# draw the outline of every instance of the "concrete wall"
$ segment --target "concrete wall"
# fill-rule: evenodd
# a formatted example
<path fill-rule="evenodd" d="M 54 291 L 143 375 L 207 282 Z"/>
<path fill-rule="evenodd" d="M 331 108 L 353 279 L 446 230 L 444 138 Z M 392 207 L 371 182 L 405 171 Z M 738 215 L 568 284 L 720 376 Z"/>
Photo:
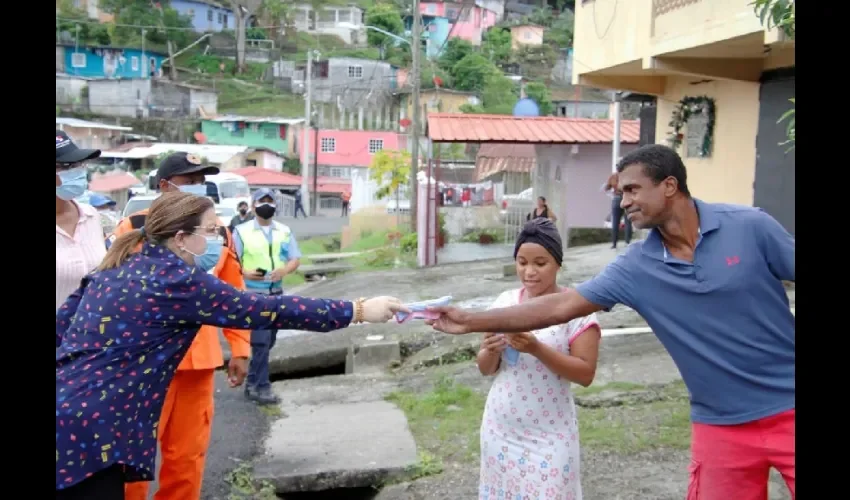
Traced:
<path fill-rule="evenodd" d="M 604 221 L 610 210 L 610 199 L 601 190 L 601 186 L 611 173 L 611 144 L 604 145 L 550 145 L 536 146 L 537 166 L 532 175 L 533 197 L 544 196 L 550 208 L 558 218 L 557 225 L 566 245 L 568 235 L 568 228 L 584 227 L 595 228 L 604 228 Z M 620 154 L 626 154 L 638 146 L 622 144 Z"/>
<path fill-rule="evenodd" d="M 712 157 L 700 158 L 689 157 L 684 144 L 678 148 L 687 168 L 689 188 L 693 196 L 709 202 L 720 202 L 753 205 L 753 184 L 755 179 L 756 139 L 758 128 L 759 102 L 759 84 L 752 82 L 716 81 L 691 85 L 691 79 L 679 78 L 668 78 L 665 95 L 657 101 L 656 141 L 662 143 L 670 134 L 669 122 L 673 110 L 679 100 L 686 96 L 706 95 L 715 99 L 716 113 L 716 123 L 714 129 Z"/>
<path fill-rule="evenodd" d="M 125 80 L 93 80 L 88 83 L 89 93 L 89 104 L 92 112 L 105 116 L 124 117 L 145 117 L 149 116 L 148 108 L 151 85 L 151 80 L 143 79 L 129 79 Z"/>
<path fill-rule="evenodd" d="M 88 100 L 83 95 L 83 91 L 87 86 L 88 80 L 84 79 L 57 75 L 56 80 L 56 105 L 62 107 L 81 107 L 83 110 L 88 104 Z"/>
<path fill-rule="evenodd" d="M 391 93 L 396 87 L 395 71 L 388 63 L 384 62 L 352 58 L 333 58 L 328 61 L 328 78 L 315 78 L 312 82 L 313 99 L 318 102 L 341 104 L 345 108 L 352 109 L 360 106 L 367 107 L 380 106 L 389 102 L 392 98 Z"/>

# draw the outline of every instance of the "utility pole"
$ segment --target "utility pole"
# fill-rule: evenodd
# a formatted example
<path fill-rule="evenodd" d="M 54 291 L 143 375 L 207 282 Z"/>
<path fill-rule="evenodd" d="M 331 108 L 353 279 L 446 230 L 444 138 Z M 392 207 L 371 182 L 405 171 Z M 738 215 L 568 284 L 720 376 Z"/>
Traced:
<path fill-rule="evenodd" d="M 613 131 L 612 152 L 612 173 L 617 173 L 617 166 L 620 156 L 621 134 L 621 98 L 617 92 L 614 96 L 614 111 L 613 109 L 614 117 Z"/>
<path fill-rule="evenodd" d="M 313 174 L 313 195 L 311 209 L 311 215 L 316 215 L 318 212 L 319 199 L 318 188 L 318 163 L 319 141 L 319 128 L 318 117 L 316 115 L 314 131 L 314 151 Z"/>
<path fill-rule="evenodd" d="M 412 72 L 413 88 L 412 92 L 413 100 L 412 134 L 411 155 L 412 164 L 410 172 L 410 197 L 411 229 L 417 230 L 417 206 L 418 192 L 417 179 L 419 160 L 419 137 L 421 116 L 420 101 L 421 32 L 421 23 L 420 0 L 413 0 L 413 20 L 411 48 L 412 52 Z"/>
<path fill-rule="evenodd" d="M 304 82 L 305 86 L 305 119 L 302 145 L 301 176 L 302 180 L 301 184 L 302 206 L 307 206 L 310 200 L 307 180 L 309 169 L 309 134 L 311 126 L 311 91 L 312 69 L 312 50 L 309 50 L 307 56 L 307 63 Z"/>

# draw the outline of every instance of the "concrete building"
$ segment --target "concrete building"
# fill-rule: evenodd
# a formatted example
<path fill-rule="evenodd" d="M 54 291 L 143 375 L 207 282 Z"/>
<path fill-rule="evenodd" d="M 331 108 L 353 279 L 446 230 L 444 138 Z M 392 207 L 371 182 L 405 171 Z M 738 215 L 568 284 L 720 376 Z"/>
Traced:
<path fill-rule="evenodd" d="M 295 153 L 294 144 L 297 140 L 299 127 L 294 127 L 304 123 L 304 118 L 259 117 L 228 115 L 223 115 L 201 120 L 201 130 L 205 137 L 206 143 L 213 144 L 248 146 L 254 148 L 265 148 L 284 156 L 291 156 Z"/>
<path fill-rule="evenodd" d="M 121 136 L 126 132 L 132 131 L 132 127 L 121 126 L 90 121 L 73 118 L 60 117 L 56 117 L 56 125 L 57 129 L 66 132 L 78 147 L 89 149 L 99 149 L 103 150 L 112 148 L 120 143 Z"/>
<path fill-rule="evenodd" d="M 363 10 L 355 4 L 343 5 L 332 5 L 324 7 L 317 13 L 310 4 L 301 3 L 294 6 L 294 26 L 298 32 L 305 32 L 313 34 L 323 34 L 337 36 L 350 45 L 362 44 L 366 42 L 365 33 L 358 28 L 363 25 Z M 353 29 L 349 26 L 340 27 L 340 23 L 351 24 L 359 29 Z"/>
<path fill-rule="evenodd" d="M 89 107 L 100 115 L 110 116 L 144 118 L 151 117 L 198 117 L 217 113 L 217 91 L 210 89 L 167 80 L 153 79 L 110 79 L 106 80 L 93 80 L 88 83 L 89 93 Z"/>
<path fill-rule="evenodd" d="M 510 27 L 512 42 L 512 50 L 517 50 L 523 46 L 537 46 L 542 45 L 545 28 L 541 26 L 526 24 L 521 24 Z"/>
<path fill-rule="evenodd" d="M 785 124 L 776 124 L 781 115 L 793 106 L 788 100 L 795 95 L 795 42 L 776 29 L 766 30 L 748 0 L 635 0 L 628 2 L 613 0 L 596 0 L 592 2 L 576 2 L 574 44 L 575 64 L 572 83 L 657 96 L 655 141 L 676 146 L 687 165 L 689 186 L 693 195 L 706 201 L 761 206 L 793 233 L 795 225 L 795 152 L 779 144 L 785 140 Z M 599 31 L 600 18 L 608 20 L 604 32 Z"/>
<path fill-rule="evenodd" d="M 199 32 L 219 32 L 223 30 L 231 30 L 235 29 L 235 19 L 227 1 L 203 0 L 171 0 L 170 5 L 174 9 L 179 13 L 190 18 L 194 29 Z"/>

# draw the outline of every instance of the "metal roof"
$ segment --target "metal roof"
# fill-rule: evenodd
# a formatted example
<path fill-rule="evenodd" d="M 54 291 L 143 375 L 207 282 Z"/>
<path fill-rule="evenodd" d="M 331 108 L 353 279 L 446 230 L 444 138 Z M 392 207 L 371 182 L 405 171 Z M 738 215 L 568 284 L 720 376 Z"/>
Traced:
<path fill-rule="evenodd" d="M 609 143 L 613 142 L 613 120 L 607 120 L 546 117 L 517 117 L 505 115 L 464 114 L 458 113 L 430 113 L 428 117 L 428 137 L 435 142 L 484 142 L 547 144 L 576 144 Z M 620 143 L 639 143 L 639 120 L 621 120 Z"/>
<path fill-rule="evenodd" d="M 120 126 L 116 125 L 102 123 L 83 120 L 74 118 L 56 117 L 56 125 L 70 126 L 72 127 L 101 129 L 108 130 L 131 131 L 131 127 Z"/>
<path fill-rule="evenodd" d="M 302 123 L 306 120 L 303 118 L 292 118 L 270 117 L 242 116 L 243 115 L 221 115 L 209 119 L 210 121 L 219 122 L 234 122 L 257 123 L 270 123 L 290 125 Z"/>
<path fill-rule="evenodd" d="M 475 166 L 475 176 L 477 181 L 481 181 L 492 175 L 502 172 L 530 173 L 536 164 L 536 153 L 533 144 L 509 144 L 487 143 L 482 144 L 477 155 Z"/>
<path fill-rule="evenodd" d="M 207 159 L 210 164 L 220 164 L 232 159 L 235 155 L 247 152 L 254 149 L 246 146 L 220 145 L 196 144 L 166 143 L 156 143 L 145 146 L 133 148 L 128 151 L 103 151 L 100 158 L 116 158 L 139 159 L 156 157 L 165 152 L 183 152 L 198 155 Z"/>

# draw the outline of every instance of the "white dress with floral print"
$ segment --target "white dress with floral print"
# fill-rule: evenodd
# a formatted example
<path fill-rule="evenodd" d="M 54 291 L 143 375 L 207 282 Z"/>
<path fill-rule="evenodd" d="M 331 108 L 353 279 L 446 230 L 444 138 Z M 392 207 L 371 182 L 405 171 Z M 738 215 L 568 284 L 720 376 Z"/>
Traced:
<path fill-rule="evenodd" d="M 503 355 L 500 366 L 488 395 L 480 431 L 481 459 L 479 500 L 581 500 L 579 437 L 576 411 L 569 381 L 555 374 L 536 358 L 528 354 L 521 353 L 515 366 L 509 366 Z M 568 323 L 534 331 L 538 340 L 563 353 L 568 353 L 572 341 L 592 326 L 599 326 L 595 314 Z M 519 303 L 522 296 L 522 289 L 503 292 L 490 308 L 508 307 Z"/>

